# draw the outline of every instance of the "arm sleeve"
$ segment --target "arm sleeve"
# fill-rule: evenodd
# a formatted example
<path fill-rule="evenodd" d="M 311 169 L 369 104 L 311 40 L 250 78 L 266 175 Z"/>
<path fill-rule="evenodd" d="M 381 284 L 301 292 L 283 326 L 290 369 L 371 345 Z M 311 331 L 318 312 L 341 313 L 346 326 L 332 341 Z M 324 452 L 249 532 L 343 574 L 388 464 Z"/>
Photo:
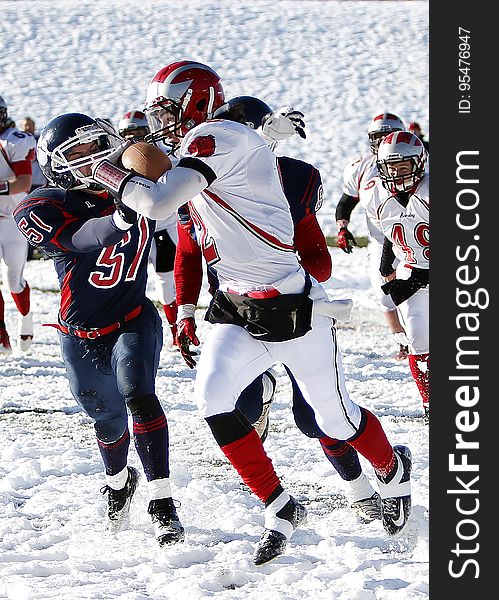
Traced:
<path fill-rule="evenodd" d="M 337 205 L 335 215 L 336 221 L 341 220 L 345 220 L 350 221 L 351 214 L 353 210 L 358 203 L 360 198 L 347 195 L 344 192 Z"/>
<path fill-rule="evenodd" d="M 70 225 L 61 232 L 58 237 L 61 244 L 67 249 L 75 252 L 86 253 L 118 243 L 124 236 L 126 231 L 117 227 L 115 223 L 112 215 L 109 216 L 89 219 L 82 224 L 80 222 Z"/>
<path fill-rule="evenodd" d="M 380 261 L 380 271 L 381 275 L 385 277 L 389 275 L 394 272 L 393 263 L 395 256 L 393 250 L 393 245 L 391 241 L 385 236 L 384 240 L 381 258 Z"/>
<path fill-rule="evenodd" d="M 166 218 L 183 204 L 195 196 L 208 186 L 208 182 L 205 177 L 200 171 L 184 167 L 176 166 L 164 174 L 156 183 L 141 177 L 134 177 L 125 185 L 121 199 L 124 204 L 138 213 L 154 220 Z"/>
<path fill-rule="evenodd" d="M 178 239 L 175 256 L 174 269 L 174 276 L 177 306 L 188 304 L 196 305 L 199 297 L 202 281 L 202 257 L 201 250 L 197 242 L 191 234 L 190 222 L 181 223 L 177 223 Z"/>
<path fill-rule="evenodd" d="M 315 214 L 311 214 L 301 220 L 296 224 L 294 241 L 296 250 L 299 254 L 301 263 L 304 269 L 311 275 L 320 282 L 325 281 L 331 277 L 332 265 L 331 256 L 327 247 L 327 242 L 316 218 Z"/>

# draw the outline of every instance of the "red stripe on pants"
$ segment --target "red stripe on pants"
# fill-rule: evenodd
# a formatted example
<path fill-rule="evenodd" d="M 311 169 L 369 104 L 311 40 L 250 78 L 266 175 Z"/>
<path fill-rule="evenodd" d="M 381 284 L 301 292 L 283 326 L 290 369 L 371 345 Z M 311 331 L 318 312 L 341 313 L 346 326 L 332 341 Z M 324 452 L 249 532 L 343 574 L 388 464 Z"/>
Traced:
<path fill-rule="evenodd" d="M 273 467 L 271 459 L 267 455 L 264 449 L 261 439 L 254 429 L 243 437 L 231 443 L 221 447 L 222 451 L 237 471 L 246 485 L 250 488 L 255 495 L 265 502 L 280 483 L 280 481 Z"/>

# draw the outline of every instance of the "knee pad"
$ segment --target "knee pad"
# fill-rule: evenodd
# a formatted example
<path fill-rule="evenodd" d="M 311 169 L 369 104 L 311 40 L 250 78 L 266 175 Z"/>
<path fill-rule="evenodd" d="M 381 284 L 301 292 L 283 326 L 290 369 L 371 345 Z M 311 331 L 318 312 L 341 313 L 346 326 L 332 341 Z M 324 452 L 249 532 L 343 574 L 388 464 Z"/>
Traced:
<path fill-rule="evenodd" d="M 131 413 L 132 417 L 148 418 L 164 412 L 158 399 L 155 394 L 150 394 L 132 398 L 127 401 L 127 405 Z"/>
<path fill-rule="evenodd" d="M 221 448 L 245 436 L 254 429 L 244 414 L 236 408 L 233 411 L 210 416 L 205 419 L 210 428 L 215 439 Z"/>

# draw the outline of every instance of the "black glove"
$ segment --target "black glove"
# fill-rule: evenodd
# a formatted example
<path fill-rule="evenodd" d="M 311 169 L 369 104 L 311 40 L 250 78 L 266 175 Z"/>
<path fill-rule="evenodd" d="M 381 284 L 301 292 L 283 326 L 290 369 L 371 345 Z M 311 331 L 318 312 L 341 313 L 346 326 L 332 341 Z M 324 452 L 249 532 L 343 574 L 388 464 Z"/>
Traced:
<path fill-rule="evenodd" d="M 129 224 L 133 224 L 137 222 L 138 218 L 138 214 L 132 209 L 125 205 L 120 199 L 114 198 L 114 202 L 116 209 L 120 216 L 125 222 Z"/>
<path fill-rule="evenodd" d="M 390 295 L 395 305 L 398 305 L 405 301 L 413 295 L 420 289 L 427 286 L 429 282 L 429 273 L 427 269 L 418 269 L 413 268 L 409 279 L 405 280 L 397 279 L 396 278 L 383 284 L 381 288 L 386 295 Z"/>
<path fill-rule="evenodd" d="M 342 249 L 346 253 L 351 253 L 354 245 L 357 246 L 357 243 L 354 237 L 351 233 L 346 227 L 343 227 L 338 231 L 337 242 L 338 247 Z"/>

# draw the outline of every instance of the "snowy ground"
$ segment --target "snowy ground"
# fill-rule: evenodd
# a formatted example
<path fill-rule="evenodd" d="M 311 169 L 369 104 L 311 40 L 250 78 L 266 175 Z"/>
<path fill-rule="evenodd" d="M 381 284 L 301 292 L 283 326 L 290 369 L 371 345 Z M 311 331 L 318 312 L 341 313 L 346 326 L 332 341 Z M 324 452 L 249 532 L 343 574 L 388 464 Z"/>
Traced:
<path fill-rule="evenodd" d="M 187 598 L 295 600 L 321 597 L 339 600 L 426 600 L 428 596 L 428 428 L 422 423 L 420 399 L 406 363 L 393 360 L 394 348 L 368 285 L 366 249 L 356 249 L 350 257 L 333 248 L 334 273 L 326 286 L 332 297 L 353 297 L 355 304 L 352 321 L 339 327 L 339 336 L 350 393 L 355 400 L 379 415 L 392 443 L 407 443 L 413 451 L 413 516 L 401 540 L 388 540 L 379 523 L 360 524 L 348 508 L 341 480 L 323 456 L 317 442 L 300 435 L 291 418 L 289 381 L 280 367 L 267 450 L 287 488 L 310 508 L 308 524 L 294 534 L 285 556 L 260 569 L 250 560 L 264 520 L 260 504 L 243 486 L 219 450 L 192 402 L 195 372 L 188 369 L 166 339 L 158 379 L 158 394 L 169 416 L 174 497 L 181 502 L 180 515 L 187 531 L 184 545 L 160 550 L 151 533 L 144 480 L 132 505 L 132 527 L 114 536 L 104 530 L 105 499 L 98 491 L 105 482 L 89 419 L 79 410 L 69 392 L 54 330 L 40 325 L 56 319 L 59 296 L 51 262 L 28 262 L 25 274 L 33 289 L 35 340 L 31 353 L 0 358 L 0 597 L 15 600 L 61 599 L 180 600 Z M 311 161 L 320 168 L 325 185 L 325 203 L 318 216 L 327 234 L 334 234 L 334 209 L 341 194 L 341 170 L 350 157 L 367 151 L 366 125 L 376 110 L 388 108 L 407 120 L 418 119 L 428 131 L 428 2 L 221 1 L 213 0 L 121 2 L 117 0 L 3 1 L 0 25 L 0 89 L 15 120 L 29 114 L 41 125 L 60 112 L 79 111 L 111 118 L 115 124 L 126 109 L 141 108 L 149 78 L 171 60 L 188 57 L 213 65 L 222 75 L 228 96 L 258 94 L 275 107 L 290 102 L 307 113 L 307 140 L 293 139 L 281 144 L 280 153 Z M 9 294 L 5 292 L 7 327 L 14 334 L 17 314 Z M 366 233 L 360 210 L 353 213 L 352 228 L 356 234 Z M 201 309 L 196 313 L 202 341 L 208 330 Z M 138 465 L 137 455 L 131 449 L 131 463 Z"/>
<path fill-rule="evenodd" d="M 0 392 L 0 580 L 0 596 L 14 600 L 52 598 L 79 599 L 171 599 L 181 597 L 235 599 L 265 597 L 270 600 L 324 597 L 342 600 L 420 600 L 428 596 L 428 428 L 422 423 L 420 400 L 406 364 L 392 359 L 395 348 L 382 322 L 367 284 L 367 250 L 359 248 L 351 257 L 333 249 L 334 275 L 326 284 L 331 297 L 353 297 L 355 304 L 352 320 L 338 328 L 351 397 L 379 415 L 392 443 L 408 443 L 414 454 L 412 521 L 401 540 L 388 540 L 379 523 L 361 524 L 347 506 L 342 481 L 323 456 L 318 443 L 303 436 L 295 427 L 290 408 L 290 388 L 286 374 L 279 367 L 278 392 L 273 405 L 271 427 L 266 447 L 288 490 L 309 507 L 309 523 L 294 534 L 285 556 L 260 569 L 250 561 L 263 524 L 262 506 L 242 484 L 217 447 L 193 403 L 194 372 L 185 367 L 178 353 L 165 343 L 158 380 L 158 394 L 168 414 L 171 433 L 171 459 L 175 498 L 182 503 L 179 513 L 186 528 L 186 541 L 182 546 L 160 550 L 156 545 L 146 510 L 148 497 L 143 483 L 132 506 L 132 527 L 114 536 L 104 530 L 105 500 L 98 490 L 105 483 L 90 421 L 79 409 L 69 393 L 55 331 L 40 324 L 56 320 L 58 295 L 49 291 L 57 285 L 50 260 L 29 262 L 25 273 L 34 289 L 33 298 L 36 309 L 35 343 L 29 355 L 0 358 L 1 387 Z M 14 332 L 16 316 L 13 302 L 6 296 L 7 326 Z M 202 321 L 203 310 L 196 313 L 202 340 L 210 326 Z M 140 465 L 132 449 L 131 463 Z M 363 461 L 367 473 L 372 477 L 371 467 Z M 200 304 L 208 300 L 204 291 Z"/>

